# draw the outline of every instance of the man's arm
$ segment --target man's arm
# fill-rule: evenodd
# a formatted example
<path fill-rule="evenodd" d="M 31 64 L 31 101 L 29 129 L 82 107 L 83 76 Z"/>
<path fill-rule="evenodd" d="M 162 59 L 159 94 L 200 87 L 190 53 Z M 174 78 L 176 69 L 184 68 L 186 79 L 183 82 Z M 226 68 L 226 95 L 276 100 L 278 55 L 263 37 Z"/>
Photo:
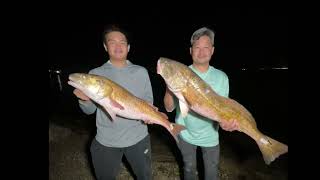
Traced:
<path fill-rule="evenodd" d="M 167 88 L 169 87 L 166 87 L 166 91 L 164 97 L 164 105 L 167 112 L 172 112 L 175 108 L 174 96 L 172 92 Z"/>
<path fill-rule="evenodd" d="M 142 98 L 151 104 L 153 104 L 154 98 L 153 99 L 153 94 L 150 78 L 148 72 L 146 71 L 145 77 L 146 81 L 144 90 L 145 90 L 144 94 L 144 98 Z"/>

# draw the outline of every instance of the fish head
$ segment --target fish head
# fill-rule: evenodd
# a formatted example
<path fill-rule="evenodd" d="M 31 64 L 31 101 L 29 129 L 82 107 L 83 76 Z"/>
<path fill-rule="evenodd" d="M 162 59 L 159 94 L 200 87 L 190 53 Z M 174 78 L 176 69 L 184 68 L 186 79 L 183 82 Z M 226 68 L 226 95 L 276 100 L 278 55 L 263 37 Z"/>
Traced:
<path fill-rule="evenodd" d="M 96 75 L 83 73 L 73 73 L 69 75 L 69 79 L 68 84 L 80 90 L 90 98 L 94 100 L 98 100 L 110 95 L 112 91 L 112 87 L 104 77 Z"/>
<path fill-rule="evenodd" d="M 176 72 L 174 68 L 174 64 L 173 60 L 167 58 L 161 57 L 158 59 L 157 66 L 157 74 L 161 75 L 166 81 L 166 79 L 170 79 L 170 77 L 172 77 L 176 75 L 177 71 Z"/>
<path fill-rule="evenodd" d="M 186 86 L 187 80 L 184 76 L 182 72 L 183 72 L 183 68 L 185 68 L 183 64 L 174 60 L 167 58 L 161 57 L 158 59 L 157 66 L 157 74 L 161 75 L 162 77 L 165 81 L 169 89 L 174 92 L 176 91 L 180 91 L 182 89 Z"/>

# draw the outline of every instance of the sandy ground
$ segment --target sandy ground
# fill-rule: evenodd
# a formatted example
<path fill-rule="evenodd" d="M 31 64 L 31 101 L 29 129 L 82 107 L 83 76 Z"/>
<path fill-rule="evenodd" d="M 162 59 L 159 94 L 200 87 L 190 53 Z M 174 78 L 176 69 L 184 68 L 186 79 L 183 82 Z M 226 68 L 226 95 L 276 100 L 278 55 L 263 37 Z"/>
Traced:
<path fill-rule="evenodd" d="M 95 180 L 90 159 L 89 146 L 94 135 L 94 128 L 91 123 L 90 128 L 86 123 L 60 123 L 52 118 L 49 121 L 49 180 Z M 269 166 L 265 165 L 257 149 L 251 147 L 252 150 L 247 153 L 243 158 L 239 158 L 239 152 L 245 151 L 245 148 L 236 148 L 225 144 L 221 143 L 221 156 L 219 169 L 221 180 L 284 180 L 288 179 L 288 154 L 281 157 Z M 181 179 L 181 162 L 179 158 L 179 153 L 175 145 L 165 140 L 170 138 L 161 127 L 155 127 L 156 125 L 151 128 L 151 132 L 153 172 L 153 180 L 176 180 Z M 116 179 L 121 180 L 127 180 L 134 179 L 127 166 L 124 160 L 121 171 Z M 249 146 L 256 146 L 252 141 L 247 140 Z M 203 169 L 199 166 L 199 172 Z M 153 128 L 158 130 L 152 130 Z M 252 156 L 248 154 L 253 154 Z M 201 180 L 201 172 L 200 177 Z"/>

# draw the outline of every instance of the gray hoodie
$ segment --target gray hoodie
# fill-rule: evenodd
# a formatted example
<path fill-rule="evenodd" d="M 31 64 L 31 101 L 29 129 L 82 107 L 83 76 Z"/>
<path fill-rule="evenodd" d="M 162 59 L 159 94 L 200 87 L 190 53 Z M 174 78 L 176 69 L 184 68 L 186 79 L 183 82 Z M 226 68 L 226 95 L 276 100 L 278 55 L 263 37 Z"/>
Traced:
<path fill-rule="evenodd" d="M 108 116 L 106 111 L 102 109 L 94 103 L 92 101 L 86 102 L 79 100 L 80 107 L 84 113 L 89 114 L 93 114 L 97 109 L 96 116 L 96 123 L 97 129 L 96 140 L 103 145 L 110 147 L 127 147 L 135 144 L 147 136 L 148 132 L 147 125 L 140 120 L 131 120 L 120 117 L 117 116 L 115 120 L 111 121 Z M 127 62 L 128 66 L 122 68 L 118 68 L 112 65 L 110 61 L 107 62 L 101 66 L 96 68 L 89 71 L 89 74 L 93 74 L 100 75 L 104 76 L 113 81 L 117 83 L 121 86 L 125 88 L 134 95 L 151 103 L 153 103 L 153 94 L 150 79 L 147 71 L 144 67 L 132 64 L 128 59 Z"/>

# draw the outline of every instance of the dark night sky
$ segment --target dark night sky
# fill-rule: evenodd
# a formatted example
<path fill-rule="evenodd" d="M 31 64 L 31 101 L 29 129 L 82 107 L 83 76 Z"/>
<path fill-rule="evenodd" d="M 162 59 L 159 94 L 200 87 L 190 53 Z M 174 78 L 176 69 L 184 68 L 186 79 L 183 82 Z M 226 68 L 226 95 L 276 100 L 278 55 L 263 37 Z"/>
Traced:
<path fill-rule="evenodd" d="M 216 33 L 215 46 L 215 53 L 213 57 L 212 64 L 221 68 L 270 67 L 288 66 L 287 47 L 287 22 L 287 14 L 279 10 L 264 8 L 223 8 L 204 13 L 186 13 L 160 12 L 155 9 L 152 13 L 139 13 L 139 15 L 131 14 L 119 16 L 112 13 L 98 14 L 94 14 L 83 11 L 68 13 L 58 16 L 53 17 L 53 22 L 49 24 L 50 34 L 48 41 L 48 45 L 49 67 L 58 67 L 83 66 L 89 69 L 102 64 L 107 60 L 107 55 L 102 46 L 101 35 L 102 29 L 105 24 L 112 23 L 119 23 L 125 25 L 131 34 L 131 48 L 128 57 L 133 62 L 144 66 L 151 70 L 155 67 L 156 61 L 160 56 L 164 56 L 181 61 L 187 64 L 191 63 L 189 52 L 190 38 L 193 31 L 203 26 L 207 26 L 214 29 Z"/>
<path fill-rule="evenodd" d="M 91 69 L 100 66 L 107 61 L 108 57 L 103 48 L 101 33 L 104 25 L 111 23 L 119 23 L 125 26 L 131 34 L 131 47 L 128 57 L 133 63 L 146 67 L 150 74 L 156 106 L 163 110 L 162 96 L 165 84 L 155 72 L 157 59 L 161 56 L 172 58 L 188 65 L 192 63 L 189 52 L 190 38 L 193 32 L 200 27 L 207 26 L 214 29 L 216 33 L 215 42 L 215 51 L 211 64 L 227 73 L 230 80 L 230 97 L 238 101 L 254 113 L 259 125 L 266 128 L 266 132 L 276 133 L 273 122 L 280 128 L 278 133 L 286 138 L 287 134 L 288 94 L 287 83 L 288 71 L 253 71 L 241 71 L 242 68 L 256 69 L 263 67 L 288 67 L 288 18 L 286 12 L 280 9 L 258 8 L 217 8 L 211 11 L 195 12 L 191 11 L 184 13 L 153 9 L 147 13 L 120 15 L 107 11 L 96 10 L 100 13 L 93 14 L 91 9 L 87 11 L 83 9 L 70 12 L 66 9 L 58 12 L 52 18 L 48 27 L 48 49 L 49 69 L 58 68 L 62 70 L 62 82 L 67 83 L 67 75 L 72 72 L 87 72 Z M 73 88 L 66 84 L 65 94 L 72 95 Z M 125 10 L 119 10 L 121 14 Z"/>

